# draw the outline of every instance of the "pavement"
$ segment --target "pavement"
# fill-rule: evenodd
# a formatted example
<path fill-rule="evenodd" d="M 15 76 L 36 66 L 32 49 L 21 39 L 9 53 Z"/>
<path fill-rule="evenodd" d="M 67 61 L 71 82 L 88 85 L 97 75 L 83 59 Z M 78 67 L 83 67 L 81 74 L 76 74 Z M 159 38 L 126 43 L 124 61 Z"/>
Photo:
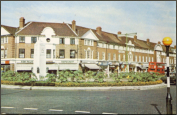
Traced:
<path fill-rule="evenodd" d="M 87 90 L 92 91 L 101 90 L 105 91 L 103 90 L 143 90 L 156 89 L 163 88 L 167 87 L 167 84 L 163 83 L 154 85 L 138 86 L 115 86 L 99 87 L 94 86 L 96 87 L 65 87 L 49 86 L 29 86 L 13 85 L 7 85 L 1 84 L 1 88 L 14 89 L 19 89 L 34 90 L 77 90 L 75 91 L 80 90 Z"/>

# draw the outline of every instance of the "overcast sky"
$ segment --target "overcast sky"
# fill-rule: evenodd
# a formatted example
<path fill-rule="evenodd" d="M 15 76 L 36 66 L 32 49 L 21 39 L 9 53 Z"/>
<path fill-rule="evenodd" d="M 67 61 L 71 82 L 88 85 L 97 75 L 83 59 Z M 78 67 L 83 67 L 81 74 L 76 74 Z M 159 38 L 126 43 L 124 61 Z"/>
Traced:
<path fill-rule="evenodd" d="M 94 29 L 99 26 L 101 26 L 103 31 L 112 33 L 117 34 L 118 30 L 122 32 L 122 34 L 128 33 L 132 33 L 137 32 L 137 38 L 143 40 L 149 38 L 151 42 L 157 43 L 159 40 L 162 43 L 163 38 L 167 36 L 172 38 L 173 42 L 172 47 L 176 44 L 176 1 L 117 1 L 61 1 L 1 1 L 1 24 L 4 25 L 16 27 L 19 26 L 19 17 L 25 17 L 25 22 L 32 21 L 46 22 L 71 23 L 73 19 L 76 21 L 76 25 Z"/>

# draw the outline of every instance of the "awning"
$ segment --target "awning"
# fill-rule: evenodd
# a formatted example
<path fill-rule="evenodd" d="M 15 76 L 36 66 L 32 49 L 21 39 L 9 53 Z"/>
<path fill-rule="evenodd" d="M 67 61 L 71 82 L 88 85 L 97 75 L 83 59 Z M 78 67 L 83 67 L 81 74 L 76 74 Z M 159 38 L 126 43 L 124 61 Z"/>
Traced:
<path fill-rule="evenodd" d="M 102 69 L 100 67 L 95 64 L 85 64 L 86 67 L 90 69 Z"/>

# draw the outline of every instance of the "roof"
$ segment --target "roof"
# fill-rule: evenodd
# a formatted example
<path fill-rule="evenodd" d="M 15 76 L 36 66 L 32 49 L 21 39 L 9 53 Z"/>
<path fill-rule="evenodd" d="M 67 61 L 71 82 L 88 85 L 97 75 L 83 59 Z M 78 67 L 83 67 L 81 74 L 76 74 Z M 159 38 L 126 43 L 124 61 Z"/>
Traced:
<path fill-rule="evenodd" d="M 2 27 L 11 34 L 14 35 L 16 34 L 14 33 L 18 30 L 17 29 L 16 27 L 12 27 L 4 25 L 1 25 L 1 27 Z"/>
<path fill-rule="evenodd" d="M 18 35 L 40 35 L 45 27 L 50 27 L 55 31 L 56 35 L 61 36 L 71 36 L 76 37 L 76 36 L 72 30 L 66 25 L 68 24 L 62 23 L 55 23 L 39 22 L 31 22 L 31 24 L 30 24 L 25 28 L 18 32 Z"/>

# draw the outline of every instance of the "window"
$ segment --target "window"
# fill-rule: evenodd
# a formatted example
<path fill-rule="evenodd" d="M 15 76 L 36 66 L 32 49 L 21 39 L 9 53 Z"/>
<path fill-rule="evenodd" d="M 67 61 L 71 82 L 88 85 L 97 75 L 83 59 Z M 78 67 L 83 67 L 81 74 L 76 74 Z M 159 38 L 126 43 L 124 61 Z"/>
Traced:
<path fill-rule="evenodd" d="M 116 54 L 113 54 L 113 59 L 115 62 L 116 58 Z"/>
<path fill-rule="evenodd" d="M 111 60 L 111 57 L 109 52 L 108 55 L 108 60 Z"/>
<path fill-rule="evenodd" d="M 99 61 L 99 52 L 97 52 L 97 58 Z"/>
<path fill-rule="evenodd" d="M 120 61 L 120 53 L 118 56 L 118 60 Z"/>
<path fill-rule="evenodd" d="M 34 58 L 34 49 L 31 49 L 31 58 Z"/>
<path fill-rule="evenodd" d="M 1 58 L 4 58 L 4 50 L 1 50 Z"/>
<path fill-rule="evenodd" d="M 64 38 L 60 38 L 60 42 L 59 40 L 60 44 L 65 44 L 65 39 Z"/>
<path fill-rule="evenodd" d="M 3 38 L 5 39 L 4 42 L 4 43 L 8 43 L 7 38 L 8 37 Z"/>
<path fill-rule="evenodd" d="M 146 62 L 149 62 L 147 60 L 147 56 L 146 58 Z"/>
<path fill-rule="evenodd" d="M 152 58 L 152 63 L 153 61 L 153 56 Z"/>
<path fill-rule="evenodd" d="M 113 49 L 115 49 L 115 45 L 113 45 Z"/>
<path fill-rule="evenodd" d="M 102 43 L 102 47 L 104 48 L 104 43 Z"/>
<path fill-rule="evenodd" d="M 142 58 L 142 62 L 144 62 L 144 55 Z"/>
<path fill-rule="evenodd" d="M 64 49 L 60 49 L 59 52 L 59 58 L 65 58 L 65 50 Z"/>
<path fill-rule="evenodd" d="M 90 50 L 88 50 L 87 53 L 87 59 L 91 58 L 90 57 Z"/>
<path fill-rule="evenodd" d="M 36 43 L 37 39 L 36 37 L 31 37 L 31 43 Z"/>
<path fill-rule="evenodd" d="M 25 58 L 25 49 L 19 49 L 19 58 Z"/>
<path fill-rule="evenodd" d="M 137 62 L 137 56 L 135 56 L 135 62 Z"/>
<path fill-rule="evenodd" d="M 110 48 L 110 45 L 108 43 L 108 48 Z"/>
<path fill-rule="evenodd" d="M 46 52 L 46 58 L 51 58 L 51 49 L 47 49 Z"/>
<path fill-rule="evenodd" d="M 150 56 L 149 58 L 149 63 L 150 61 Z"/>
<path fill-rule="evenodd" d="M 70 58 L 75 58 L 75 50 L 70 50 Z"/>
<path fill-rule="evenodd" d="M 1 38 L 1 44 L 4 43 L 4 38 Z"/>
<path fill-rule="evenodd" d="M 19 39 L 19 43 L 25 43 L 25 37 L 24 36 L 20 36 Z"/>
<path fill-rule="evenodd" d="M 53 58 L 55 58 L 55 49 L 53 49 Z"/>
<path fill-rule="evenodd" d="M 90 40 L 87 40 L 87 45 L 90 45 Z"/>
<path fill-rule="evenodd" d="M 102 60 L 105 60 L 105 54 L 106 53 L 102 52 Z"/>
<path fill-rule="evenodd" d="M 141 62 L 141 56 L 139 56 L 139 62 Z"/>
<path fill-rule="evenodd" d="M 7 58 L 7 50 L 6 48 L 4 57 Z"/>
<path fill-rule="evenodd" d="M 123 56 L 123 61 L 125 61 L 125 53 Z"/>
<path fill-rule="evenodd" d="M 70 38 L 70 44 L 75 44 L 75 38 Z"/>

